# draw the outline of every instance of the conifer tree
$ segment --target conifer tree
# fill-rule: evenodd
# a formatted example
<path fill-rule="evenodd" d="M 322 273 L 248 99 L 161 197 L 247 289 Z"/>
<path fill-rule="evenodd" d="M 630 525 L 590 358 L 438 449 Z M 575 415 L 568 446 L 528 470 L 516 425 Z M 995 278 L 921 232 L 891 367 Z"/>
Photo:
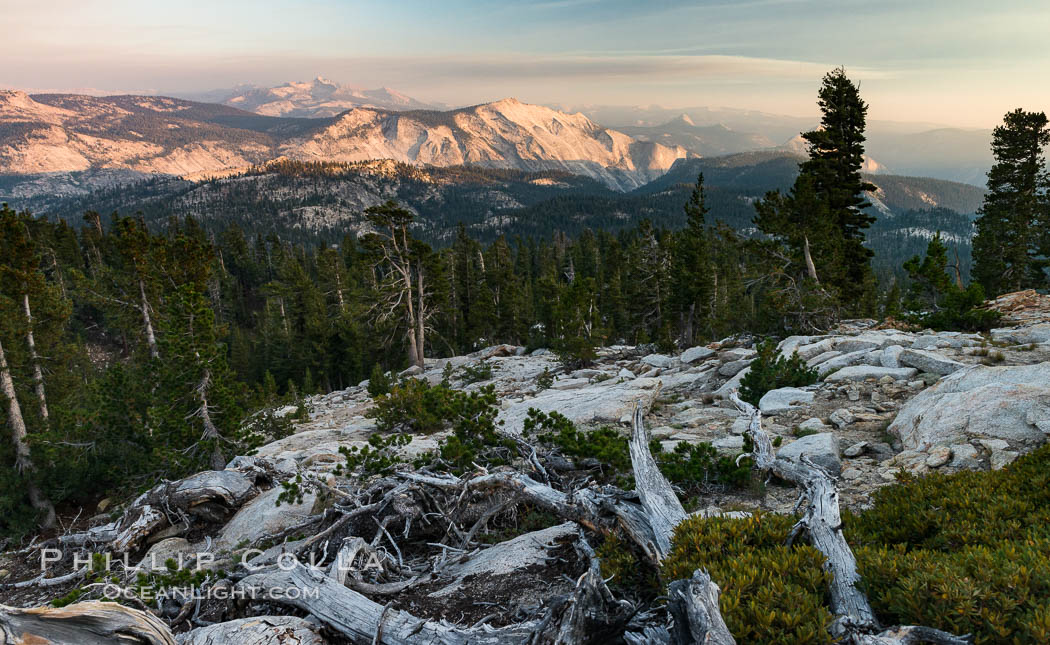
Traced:
<path fill-rule="evenodd" d="M 1005 115 L 1003 123 L 993 131 L 992 151 L 996 161 L 988 174 L 987 193 L 976 224 L 977 232 L 973 242 L 974 276 L 990 296 L 1031 287 L 1045 287 L 1048 280 L 1046 270 L 1050 256 L 1050 177 L 1046 169 L 1044 149 L 1050 142 L 1050 131 L 1045 113 L 1017 109 Z"/>
<path fill-rule="evenodd" d="M 712 268 L 710 258 L 709 242 L 705 218 L 708 212 L 704 183 L 704 175 L 700 174 L 689 200 L 685 205 L 686 227 L 676 235 L 672 272 L 674 299 L 679 317 L 680 340 L 685 345 L 692 344 L 698 336 L 697 327 L 704 327 L 706 332 L 710 332 L 709 320 L 712 314 Z"/>
<path fill-rule="evenodd" d="M 783 277 L 794 284 L 795 293 L 788 301 L 798 303 L 813 301 L 819 309 L 827 309 L 829 299 L 835 299 L 850 313 L 862 314 L 873 301 L 874 280 L 870 264 L 872 252 L 864 246 L 865 231 L 875 219 L 864 211 L 869 205 L 862 193 L 876 189 L 863 179 L 860 172 L 863 162 L 867 105 L 861 98 L 857 87 L 845 74 L 844 69 L 838 68 L 825 75 L 817 98 L 822 114 L 821 127 L 801 135 L 808 145 L 809 159 L 801 164 L 799 176 L 788 196 L 774 191 L 757 204 L 755 222 L 759 229 L 786 247 L 786 253 L 777 254 L 789 262 L 780 269 Z M 810 293 L 799 283 L 804 277 L 820 287 Z"/>
<path fill-rule="evenodd" d="M 863 210 L 870 205 L 862 193 L 875 190 L 875 186 L 863 180 L 860 171 L 863 164 L 867 105 L 860 97 L 859 89 L 846 75 L 841 66 L 825 75 L 818 96 L 818 104 L 822 113 L 821 128 L 802 134 L 808 145 L 810 158 L 800 167 L 800 175 L 811 178 L 815 195 L 827 210 L 827 215 L 836 226 L 838 239 L 832 243 L 842 243 L 841 267 L 830 279 L 846 304 L 858 302 L 872 286 L 870 260 L 872 252 L 864 246 L 864 232 L 875 219 Z"/>
<path fill-rule="evenodd" d="M 407 343 L 409 363 L 414 366 L 422 367 L 424 363 L 425 333 L 428 320 L 433 313 L 426 298 L 426 261 L 432 253 L 430 247 L 412 237 L 408 230 L 414 215 L 391 200 L 381 205 L 368 208 L 364 213 L 375 230 L 362 240 L 371 252 L 378 279 L 376 285 L 377 301 L 372 313 L 377 321 L 392 321 L 401 320 Z"/>

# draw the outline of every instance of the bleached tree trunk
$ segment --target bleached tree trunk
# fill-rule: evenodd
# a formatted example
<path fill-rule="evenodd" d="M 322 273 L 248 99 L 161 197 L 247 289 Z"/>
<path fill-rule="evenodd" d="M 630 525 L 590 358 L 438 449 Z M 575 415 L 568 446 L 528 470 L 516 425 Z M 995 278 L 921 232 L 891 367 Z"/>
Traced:
<path fill-rule="evenodd" d="M 951 267 L 954 271 L 956 284 L 957 288 L 961 290 L 965 289 L 965 287 L 961 271 L 961 260 L 959 254 L 958 247 L 955 247 L 954 251 L 955 255 L 955 264 Z"/>
<path fill-rule="evenodd" d="M 151 358 L 157 359 L 160 356 L 156 338 L 152 324 L 150 314 L 150 307 L 146 295 L 144 282 L 140 277 L 139 281 L 140 293 L 140 306 L 142 314 L 147 343 Z"/>
<path fill-rule="evenodd" d="M 115 602 L 100 602 L 90 601 L 59 608 L 47 607 L 24 609 L 0 605 L 0 643 L 16 645 L 51 645 L 66 644 L 87 645 L 111 645 L 115 643 L 125 643 L 129 645 L 176 645 L 176 640 L 166 625 L 151 613 L 125 607 Z"/>
<path fill-rule="evenodd" d="M 31 476 L 33 469 L 27 437 L 27 430 L 15 389 L 13 380 L 2 345 L 0 343 L 0 390 L 8 401 L 8 420 L 11 430 L 11 437 L 15 455 L 15 466 L 19 473 L 25 476 L 27 496 L 33 508 L 45 515 L 40 525 L 45 528 L 53 527 L 55 520 L 55 511 L 50 501 L 39 489 Z"/>
<path fill-rule="evenodd" d="M 340 314 L 346 314 L 346 306 L 344 294 L 342 273 L 336 268 L 335 287 Z"/>
<path fill-rule="evenodd" d="M 206 370 L 197 389 L 198 398 L 200 403 L 198 414 L 202 420 L 204 431 L 202 439 L 214 441 L 210 463 L 212 470 L 223 471 L 226 462 L 221 449 L 222 435 L 211 419 L 207 396 L 210 385 L 210 370 Z"/>
<path fill-rule="evenodd" d="M 51 261 L 51 268 L 58 282 L 61 292 L 63 300 L 68 297 L 67 291 L 60 267 L 57 261 L 57 256 L 52 248 L 48 247 L 48 251 Z"/>
<path fill-rule="evenodd" d="M 418 301 L 417 306 L 415 326 L 415 331 L 417 340 L 416 345 L 416 349 L 417 355 L 415 360 L 415 364 L 422 368 L 424 364 L 425 340 L 425 322 L 426 318 L 425 311 L 424 280 L 424 273 L 421 261 L 417 265 L 417 297 Z"/>
<path fill-rule="evenodd" d="M 636 406 L 634 413 L 633 428 L 629 449 L 635 481 L 635 487 L 656 539 L 656 548 L 660 560 L 664 559 L 670 552 L 674 528 L 688 516 L 671 486 L 660 470 L 649 448 L 650 435 L 643 422 L 644 411 L 641 406 Z"/>
<path fill-rule="evenodd" d="M 408 343 L 408 356 L 410 365 L 414 366 L 418 364 L 418 341 L 416 331 L 416 321 L 414 308 L 412 304 L 412 293 L 407 294 L 406 319 L 407 331 L 406 335 Z"/>
<path fill-rule="evenodd" d="M 283 296 L 278 296 L 277 301 L 278 299 L 279 312 L 281 317 L 283 330 L 286 336 L 289 335 L 290 331 Z"/>
<path fill-rule="evenodd" d="M 793 528 L 788 540 L 789 545 L 802 531 L 808 533 L 812 545 L 826 557 L 824 569 L 830 573 L 829 591 L 830 609 L 837 617 L 830 630 L 835 639 L 857 645 L 900 645 L 923 641 L 948 645 L 963 645 L 974 641 L 969 635 L 960 637 L 936 629 L 919 626 L 902 626 L 883 631 L 865 594 L 858 586 L 860 580 L 856 559 L 843 534 L 838 495 L 833 477 L 802 454 L 798 464 L 777 457 L 770 439 L 761 427 L 761 411 L 744 401 L 734 392 L 730 398 L 740 411 L 750 418 L 746 434 L 752 441 L 755 450 L 750 455 L 757 471 L 765 473 L 771 472 L 782 479 L 795 483 L 803 490 L 800 504 L 805 503 L 803 516 Z"/>
<path fill-rule="evenodd" d="M 34 388 L 37 395 L 41 416 L 45 425 L 49 422 L 49 418 L 44 381 L 42 370 L 39 357 L 36 351 L 35 342 L 33 331 L 33 321 L 28 293 L 23 294 L 23 306 L 27 324 L 27 344 L 29 351 L 33 372 L 34 384 Z"/>
<path fill-rule="evenodd" d="M 689 345 L 692 343 L 694 334 L 693 333 L 696 304 L 695 302 L 689 304 L 688 312 L 685 314 L 684 318 L 682 334 L 682 339 L 683 345 Z"/>
<path fill-rule="evenodd" d="M 804 245 L 803 249 L 805 262 L 808 276 L 818 284 L 819 284 L 819 280 L 814 262 L 812 258 L 808 236 L 804 236 Z"/>

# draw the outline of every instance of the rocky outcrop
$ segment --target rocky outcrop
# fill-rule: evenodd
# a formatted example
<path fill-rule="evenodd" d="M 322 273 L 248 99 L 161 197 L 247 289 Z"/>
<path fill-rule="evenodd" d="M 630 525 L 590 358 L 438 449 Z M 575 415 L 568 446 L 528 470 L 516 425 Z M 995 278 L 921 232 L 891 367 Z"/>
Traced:
<path fill-rule="evenodd" d="M 790 387 L 772 390 L 763 395 L 759 402 L 759 410 L 766 415 L 773 415 L 779 412 L 798 408 L 802 404 L 812 403 L 815 395 L 813 391 Z"/>
<path fill-rule="evenodd" d="M 1050 342 L 1050 323 L 1041 323 L 1033 325 L 1015 328 L 1006 328 L 992 329 L 991 334 L 993 341 L 1004 343 L 1010 343 L 1018 345 L 1036 343 L 1046 343 Z"/>
<path fill-rule="evenodd" d="M 1002 348 L 1002 367 L 987 367 L 972 335 L 871 330 L 861 321 L 856 329 L 786 340 L 780 348 L 809 358 L 851 356 L 852 362 L 809 386 L 768 391 L 759 406 L 773 416 L 767 420 L 735 395 L 755 356 L 751 337 L 725 339 L 686 357 L 621 346 L 600 349 L 595 363 L 582 369 L 563 369 L 549 352 L 500 345 L 467 356 L 425 361 L 425 366 L 403 376 L 435 383 L 447 377 L 454 387 L 469 391 L 491 386 L 498 398 L 500 431 L 518 440 L 529 408 L 562 413 L 585 430 L 603 425 L 627 440 L 636 490 L 626 491 L 589 475 L 607 467 L 590 458 L 572 459 L 530 437 L 510 443 L 506 460 L 476 463 L 455 476 L 435 464 L 423 470 L 402 461 L 392 471 L 360 479 L 346 476 L 344 448 L 364 445 L 376 430 L 366 383 L 306 400 L 310 420 L 296 420 L 296 433 L 263 446 L 252 456 L 236 456 L 223 471 L 209 471 L 159 486 L 136 500 L 119 521 L 55 539 L 75 546 L 124 545 L 117 553 L 141 553 L 159 559 L 205 550 L 229 578 L 210 578 L 208 585 L 245 591 L 308 587 L 322 589 L 319 599 L 279 597 L 272 604 L 237 606 L 262 615 L 221 623 L 225 604 L 211 604 L 198 619 L 193 603 L 162 603 L 157 613 L 167 623 L 198 627 L 177 637 L 182 643 L 242 642 L 263 645 L 289 638 L 308 644 L 333 636 L 356 642 L 387 641 L 396 633 L 415 642 L 518 642 L 549 626 L 583 634 L 573 615 L 620 632 L 637 607 L 617 600 L 606 587 L 587 538 L 600 533 L 626 539 L 655 567 L 666 554 L 672 530 L 687 514 L 649 451 L 652 437 L 664 450 L 704 442 L 731 459 L 740 456 L 747 436 L 752 462 L 759 471 L 802 486 L 811 528 L 836 532 L 839 503 L 855 509 L 869 503 L 872 491 L 897 481 L 899 473 L 1005 468 L 1050 432 L 1050 359 L 1043 347 Z M 704 517 L 718 516 L 727 505 L 793 513 L 800 488 L 768 486 L 763 496 L 704 482 Z M 434 450 L 446 433 L 413 437 L 401 457 Z M 668 619 L 655 613 L 635 642 L 670 642 L 658 634 Z M 484 361 L 492 370 L 481 382 L 467 382 L 462 368 Z M 284 555 L 318 559 L 322 566 L 281 568 Z M 80 580 L 67 564 L 61 577 L 49 572 L 48 585 Z M 267 617 L 284 606 L 307 618 Z M 24 618 L 0 605 L 0 622 Z M 521 531 L 539 515 L 545 528 Z M 944 364 L 956 370 L 942 378 L 933 371 Z M 42 578 L 15 583 L 24 586 L 43 584 Z M 921 367 L 892 366 L 898 360 Z"/>
<path fill-rule="evenodd" d="M 908 348 L 901 351 L 897 359 L 903 365 L 915 368 L 922 372 L 944 375 L 948 375 L 965 367 L 963 363 L 945 357 L 933 352 Z"/>
<path fill-rule="evenodd" d="M 275 487 L 261 494 L 238 511 L 223 528 L 216 541 L 216 545 L 221 548 L 231 549 L 242 543 L 252 543 L 267 536 L 278 534 L 303 522 L 312 514 L 317 498 L 315 491 L 305 491 L 301 499 L 282 502 L 278 499 L 284 491 L 281 487 Z"/>
<path fill-rule="evenodd" d="M 925 450 L 937 446 L 960 444 L 973 439 L 1002 439 L 1014 446 L 1030 449 L 1045 442 L 1050 429 L 1050 363 L 1004 367 L 974 366 L 958 371 L 917 395 L 904 406 L 888 430 L 900 438 L 906 450 Z"/>
<path fill-rule="evenodd" d="M 587 381 L 579 382 L 579 387 L 568 389 L 550 389 L 516 403 L 512 403 L 500 413 L 499 418 L 508 433 L 520 434 L 529 410 L 536 409 L 545 412 L 560 412 L 578 424 L 625 424 L 629 422 L 636 404 L 648 410 L 659 390 L 661 382 L 659 378 L 637 378 L 620 382 L 611 379 L 592 384 Z"/>
<path fill-rule="evenodd" d="M 869 379 L 878 379 L 887 377 L 897 380 L 908 379 L 918 374 L 918 370 L 910 367 L 898 368 L 893 368 L 869 365 L 855 365 L 842 368 L 827 375 L 824 380 L 828 382 L 855 381 L 863 381 Z"/>
<path fill-rule="evenodd" d="M 778 458 L 798 463 L 804 454 L 808 458 L 834 475 L 838 475 L 841 471 L 841 462 L 838 441 L 834 433 L 827 432 L 804 436 L 780 448 L 777 454 Z"/>

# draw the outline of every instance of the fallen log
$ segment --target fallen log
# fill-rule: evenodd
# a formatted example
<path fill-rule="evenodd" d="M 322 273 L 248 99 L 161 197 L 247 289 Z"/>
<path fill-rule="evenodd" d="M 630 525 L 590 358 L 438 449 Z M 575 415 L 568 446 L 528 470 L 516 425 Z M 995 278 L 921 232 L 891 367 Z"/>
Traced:
<path fill-rule="evenodd" d="M 226 645 L 233 643 L 241 645 L 326 645 L 326 641 L 317 633 L 317 627 L 301 618 L 290 616 L 260 616 L 224 622 L 199 628 L 175 637 L 179 645 Z"/>
<path fill-rule="evenodd" d="M 842 641 L 865 645 L 887 645 L 928 641 L 948 645 L 961 645 L 974 642 L 969 635 L 959 636 L 927 627 L 903 626 L 883 631 L 866 596 L 858 587 L 860 578 L 855 557 L 843 534 L 838 494 L 833 476 L 802 454 L 798 464 L 776 457 L 770 437 L 762 430 L 760 409 L 742 400 L 735 392 L 729 396 L 738 409 L 750 418 L 746 432 L 755 447 L 753 453 L 741 457 L 751 456 L 756 471 L 775 475 L 802 488 L 799 504 L 805 506 L 802 517 L 793 528 L 788 539 L 789 544 L 803 532 L 808 534 L 812 545 L 826 557 L 823 568 L 832 575 L 829 584 L 830 610 L 838 616 L 831 628 L 832 635 Z"/>
<path fill-rule="evenodd" d="M 656 541 L 656 548 L 659 560 L 664 559 L 670 551 L 674 528 L 688 516 L 670 484 L 661 472 L 649 448 L 650 434 L 644 425 L 642 408 L 636 405 L 634 412 L 632 434 L 629 447 L 635 481 L 635 488 L 641 500 L 642 507 Z"/>
<path fill-rule="evenodd" d="M 134 550 L 146 542 L 151 535 L 187 516 L 200 516 L 209 521 L 216 521 L 224 514 L 235 510 L 257 495 L 259 491 L 248 476 L 238 471 L 225 470 L 221 471 L 204 471 L 177 481 L 161 483 L 136 498 L 117 521 L 85 532 L 59 537 L 59 544 L 81 546 L 105 544 L 111 553 L 120 554 Z"/>
<path fill-rule="evenodd" d="M 644 424 L 641 407 L 636 405 L 633 421 L 632 435 L 629 445 L 636 486 L 648 522 L 654 536 L 658 563 L 670 553 L 674 530 L 680 522 L 689 517 L 670 484 L 659 469 L 649 447 L 650 435 Z M 735 645 L 735 641 L 721 616 L 718 603 L 719 589 L 705 571 L 697 570 L 691 579 L 672 582 L 669 588 L 669 612 L 673 620 L 673 629 L 665 641 L 662 634 L 650 633 L 649 637 L 679 645 L 705 644 L 716 645 Z"/>
<path fill-rule="evenodd" d="M 676 580 L 669 585 L 668 602 L 668 610 L 673 618 L 673 643 L 680 645 L 702 644 L 707 645 L 735 645 L 735 641 L 721 616 L 718 601 L 720 590 L 712 581 L 708 573 L 698 569 L 689 580 Z"/>
<path fill-rule="evenodd" d="M 151 613 L 125 607 L 116 603 L 91 601 L 74 604 L 62 608 L 44 607 L 24 609 L 0 605 L 0 642 L 13 645 L 111 645 L 115 643 L 130 645 L 176 645 L 176 641 L 167 626 Z"/>
<path fill-rule="evenodd" d="M 286 570 L 276 569 L 247 576 L 237 586 L 251 597 L 262 598 L 309 612 L 330 628 L 355 642 L 372 642 L 385 645 L 420 645 L 436 643 L 451 645 L 466 645 L 473 642 L 482 645 L 519 645 L 529 638 L 537 623 L 531 622 L 498 629 L 483 625 L 477 628 L 466 628 L 439 621 L 424 620 L 407 613 L 377 603 L 339 583 L 319 570 L 296 563 Z"/>

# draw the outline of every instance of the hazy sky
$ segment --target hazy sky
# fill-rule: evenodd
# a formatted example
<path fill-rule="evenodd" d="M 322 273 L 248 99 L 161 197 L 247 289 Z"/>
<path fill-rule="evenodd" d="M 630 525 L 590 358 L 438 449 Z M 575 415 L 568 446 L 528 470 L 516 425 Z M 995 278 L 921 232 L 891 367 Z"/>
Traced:
<path fill-rule="evenodd" d="M 510 96 L 536 103 L 657 104 L 669 107 L 727 106 L 798 115 L 815 114 L 814 97 L 822 73 L 843 64 L 871 106 L 870 118 L 989 127 L 1015 106 L 1050 111 L 1050 2 L 943 0 L 835 0 L 824 2 L 788 0 L 681 2 L 666 0 L 556 0 L 529 2 L 511 0 L 343 1 L 212 0 L 196 1 L 0 0 L 0 15 L 6 26 L 0 57 L 0 86 L 40 89 L 96 88 L 111 91 L 192 92 L 248 83 L 271 85 L 318 76 L 365 87 L 389 86 L 420 99 L 463 105 Z"/>

